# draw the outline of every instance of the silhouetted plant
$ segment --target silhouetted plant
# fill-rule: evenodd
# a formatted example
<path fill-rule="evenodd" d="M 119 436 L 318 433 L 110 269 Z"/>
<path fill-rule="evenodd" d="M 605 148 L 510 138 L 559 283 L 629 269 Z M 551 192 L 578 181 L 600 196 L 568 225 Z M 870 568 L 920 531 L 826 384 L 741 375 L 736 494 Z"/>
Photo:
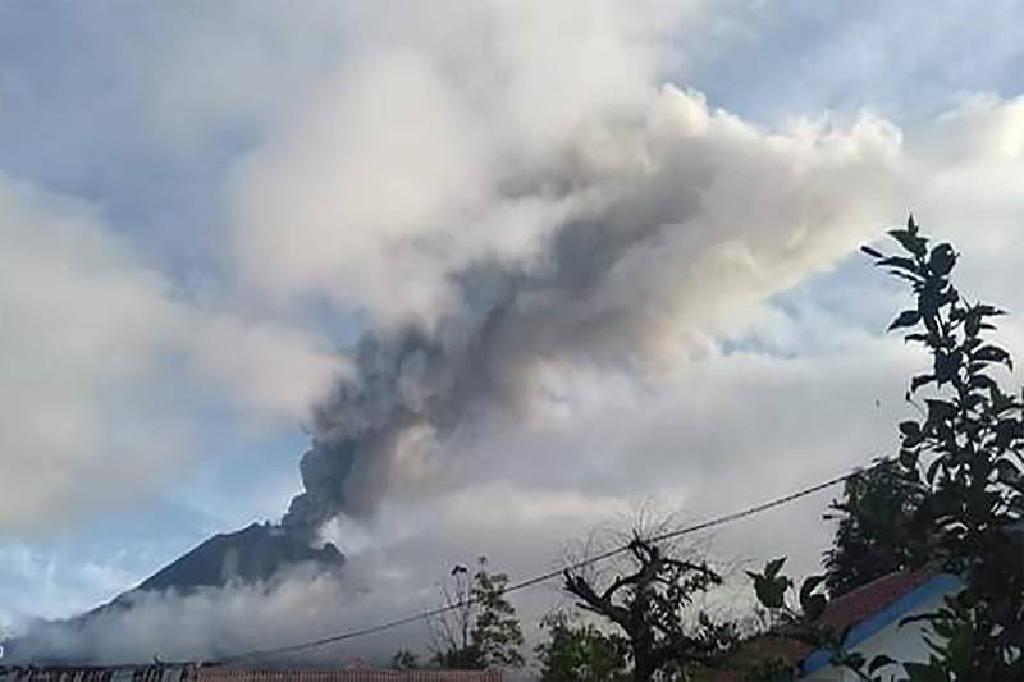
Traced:
<path fill-rule="evenodd" d="M 874 673 L 893 661 L 887 655 L 877 656 L 869 662 L 860 654 L 844 648 L 849 628 L 837 630 L 819 621 L 829 602 L 828 596 L 824 589 L 827 578 L 823 575 L 808 576 L 797 590 L 794 580 L 781 572 L 786 559 L 782 557 L 768 562 L 761 573 L 746 572 L 754 584 L 755 593 L 761 605 L 767 609 L 772 619 L 772 634 L 806 644 L 813 650 L 824 650 L 830 652 L 830 664 L 848 670 L 866 682 L 874 682 Z M 744 671 L 746 680 L 766 682 L 773 682 L 795 676 L 798 672 L 793 661 L 782 658 L 759 659 L 755 665 Z"/>
<path fill-rule="evenodd" d="M 565 589 L 577 598 L 579 606 L 608 620 L 624 634 L 632 661 L 632 679 L 638 682 L 652 680 L 657 673 L 668 679 L 684 679 L 689 670 L 715 664 L 738 639 L 734 625 L 716 623 L 706 613 L 688 614 L 695 597 L 720 584 L 723 579 L 705 561 L 694 562 L 676 557 L 659 543 L 646 539 L 637 531 L 628 546 L 631 569 L 622 573 L 602 587 L 578 572 L 565 571 Z"/>
<path fill-rule="evenodd" d="M 414 670 L 420 668 L 419 656 L 407 649 L 401 649 L 392 656 L 390 668 L 397 670 Z"/>
<path fill-rule="evenodd" d="M 884 459 L 846 481 L 842 499 L 833 501 L 825 518 L 838 520 L 833 546 L 824 552 L 825 583 L 831 597 L 837 597 L 885 575 L 921 565 L 927 557 L 923 520 L 918 512 L 925 496 L 919 486 L 907 484 L 900 463 Z"/>
<path fill-rule="evenodd" d="M 912 377 L 906 399 L 920 411 L 921 419 L 902 421 L 898 465 L 885 463 L 885 476 L 875 480 L 876 485 L 892 484 L 895 499 L 906 495 L 913 503 L 913 527 L 919 529 L 914 561 L 928 561 L 961 579 L 964 589 L 945 598 L 942 608 L 901 622 L 922 621 L 926 626 L 925 642 L 930 652 L 928 662 L 899 662 L 884 654 L 868 662 L 842 651 L 843 634 L 828 633 L 815 623 L 812 611 L 793 616 L 795 624 L 806 628 L 809 638 L 834 652 L 833 662 L 855 671 L 862 680 L 904 679 L 920 682 L 1024 679 L 1024 548 L 1020 541 L 1024 499 L 1024 403 L 1004 391 L 991 372 L 1000 366 L 1012 368 L 1011 354 L 985 337 L 996 328 L 991 320 L 1005 313 L 990 305 L 965 300 L 949 280 L 959 256 L 949 243 L 931 244 L 910 217 L 906 228 L 888 232 L 901 246 L 904 254 L 886 255 L 868 246 L 861 249 L 895 276 L 911 284 L 917 306 L 900 312 L 888 329 L 909 331 L 904 338 L 929 350 L 932 361 L 931 371 Z M 781 564 L 770 563 L 764 574 L 753 575 L 760 600 L 778 609 L 778 595 L 793 585 L 777 572 Z"/>
<path fill-rule="evenodd" d="M 906 329 L 906 341 L 922 345 L 932 356 L 931 371 L 913 377 L 906 398 L 921 409 L 921 419 L 902 421 L 899 461 L 906 484 L 916 486 L 924 498 L 919 513 L 928 532 L 929 556 L 963 580 L 964 590 L 947 599 L 943 609 L 921 616 L 936 636 L 927 640 L 933 655 L 929 663 L 903 665 L 912 680 L 981 680 L 1024 679 L 1024 550 L 1018 540 L 1024 508 L 1024 403 L 1003 391 L 992 371 L 1001 366 L 1012 368 L 1011 354 L 986 338 L 995 328 L 992 319 L 1006 313 L 990 305 L 967 301 L 949 280 L 959 255 L 948 242 L 932 246 L 910 217 L 906 228 L 888 233 L 901 245 L 904 254 L 888 256 L 866 246 L 862 249 L 895 276 L 911 284 L 917 305 L 898 314 L 889 330 Z M 925 388 L 932 389 L 921 405 L 916 397 Z"/>
<path fill-rule="evenodd" d="M 541 681 L 546 682 L 624 682 L 629 679 L 628 641 L 622 635 L 615 633 L 606 633 L 591 623 L 583 623 L 564 611 L 559 610 L 548 613 L 539 624 L 546 633 L 547 639 L 538 644 L 535 649 L 541 668 Z"/>
<path fill-rule="evenodd" d="M 477 669 L 519 667 L 525 663 L 519 650 L 524 640 L 514 606 L 505 596 L 509 580 L 505 573 L 492 573 L 488 570 L 486 557 L 479 557 L 476 571 L 470 578 L 467 566 L 459 565 L 452 569 L 450 585 L 441 589 L 445 604 L 450 609 L 447 614 L 436 621 L 434 635 L 436 640 L 434 662 L 443 669 Z"/>

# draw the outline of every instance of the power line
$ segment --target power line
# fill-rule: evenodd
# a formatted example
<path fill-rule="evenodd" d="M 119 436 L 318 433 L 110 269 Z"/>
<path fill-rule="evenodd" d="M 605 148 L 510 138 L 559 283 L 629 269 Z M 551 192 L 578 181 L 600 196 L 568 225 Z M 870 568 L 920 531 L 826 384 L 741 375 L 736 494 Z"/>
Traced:
<path fill-rule="evenodd" d="M 473 600 L 469 599 L 360 629 L 339 633 L 314 640 L 284 646 L 252 650 L 219 659 L 220 663 L 228 663 L 245 659 L 269 656 L 314 648 L 328 644 L 370 635 L 422 620 L 426 620 L 472 604 Z M 652 543 L 661 542 L 733 522 L 786 504 L 829 488 L 861 474 L 863 469 L 857 469 L 807 488 L 745 509 L 654 536 L 648 539 Z M 624 544 L 607 551 L 510 585 L 500 591 L 501 595 L 523 590 L 562 576 L 565 571 L 573 571 L 611 558 L 628 550 L 630 544 Z"/>

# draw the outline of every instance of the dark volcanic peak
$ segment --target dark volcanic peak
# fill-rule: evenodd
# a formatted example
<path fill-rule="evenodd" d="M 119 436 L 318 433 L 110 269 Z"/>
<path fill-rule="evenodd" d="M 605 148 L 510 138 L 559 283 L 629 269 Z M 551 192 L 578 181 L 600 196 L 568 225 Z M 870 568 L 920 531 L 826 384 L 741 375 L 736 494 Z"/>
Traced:
<path fill-rule="evenodd" d="M 271 580 L 283 570 L 301 565 L 311 566 L 318 572 L 335 572 L 344 564 L 344 557 L 333 544 L 328 543 L 319 549 L 308 546 L 304 534 L 290 532 L 282 526 L 255 523 L 239 531 L 213 536 L 142 582 L 135 590 L 156 591 L 174 590 L 185 593 L 204 587 L 218 587 L 233 583 L 253 583 Z"/>
<path fill-rule="evenodd" d="M 100 656 L 95 639 L 98 633 L 90 627 L 104 617 L 128 612 L 137 606 L 140 598 L 147 593 L 166 592 L 180 596 L 237 584 L 270 584 L 287 574 L 307 577 L 338 572 L 344 563 L 344 557 L 334 545 L 329 543 L 319 549 L 309 546 L 306 533 L 298 533 L 278 525 L 255 523 L 236 532 L 216 535 L 203 542 L 138 585 L 106 604 L 81 615 L 66 620 L 35 623 L 25 635 L 2 642 L 10 660 L 25 662 L 97 662 Z"/>

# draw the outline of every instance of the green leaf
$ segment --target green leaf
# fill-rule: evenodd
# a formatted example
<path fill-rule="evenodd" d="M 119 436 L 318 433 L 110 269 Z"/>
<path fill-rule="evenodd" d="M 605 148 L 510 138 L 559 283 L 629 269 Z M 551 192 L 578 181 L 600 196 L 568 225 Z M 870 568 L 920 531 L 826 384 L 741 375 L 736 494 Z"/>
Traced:
<path fill-rule="evenodd" d="M 895 329 L 906 327 L 911 327 L 917 325 L 921 319 L 921 313 L 917 310 L 907 310 L 900 313 L 898 317 L 894 319 L 892 323 L 888 327 L 887 331 L 891 331 Z"/>
<path fill-rule="evenodd" d="M 802 584 L 799 595 L 801 605 L 805 602 L 807 598 L 811 596 L 815 589 L 824 582 L 826 577 L 823 575 L 813 575 L 807 577 Z"/>
<path fill-rule="evenodd" d="M 918 265 L 913 259 L 899 256 L 892 256 L 883 258 L 875 264 L 880 267 L 890 267 L 906 271 L 913 274 L 919 274 Z"/>
<path fill-rule="evenodd" d="M 975 308 L 979 315 L 984 317 L 993 316 L 1001 316 L 1007 314 L 1005 310 L 1002 310 L 990 305 L 980 305 Z"/>
<path fill-rule="evenodd" d="M 929 267 L 935 275 L 942 276 L 948 275 L 952 269 L 956 261 L 956 254 L 951 245 L 947 243 L 941 243 L 934 247 L 931 252 L 929 259 Z"/>
<path fill-rule="evenodd" d="M 785 603 L 784 597 L 786 589 L 788 588 L 790 583 L 789 579 L 783 576 L 769 578 L 762 575 L 754 577 L 754 582 L 755 594 L 763 606 L 770 609 L 778 609 L 783 607 Z"/>
<path fill-rule="evenodd" d="M 884 654 L 881 654 L 874 657 L 868 666 L 868 671 L 869 675 L 872 675 L 880 669 L 886 666 L 892 665 L 897 663 L 897 661 L 889 656 Z"/>
<path fill-rule="evenodd" d="M 920 425 L 917 421 L 911 420 L 907 420 L 899 423 L 899 431 L 905 436 L 917 436 L 920 432 Z"/>
<path fill-rule="evenodd" d="M 951 403 L 945 400 L 933 399 L 927 399 L 926 403 L 928 410 L 928 421 L 929 425 L 938 425 L 953 418 L 956 412 L 955 406 Z"/>
<path fill-rule="evenodd" d="M 983 346 L 972 353 L 972 359 L 981 362 L 994 362 L 1003 363 L 1012 369 L 1012 361 L 1008 352 L 1003 349 L 993 345 Z"/>
<path fill-rule="evenodd" d="M 884 255 L 880 252 L 868 246 L 865 245 L 860 247 L 861 251 L 866 254 L 877 259 L 884 258 Z"/>
<path fill-rule="evenodd" d="M 1004 458 L 997 461 L 996 466 L 997 476 L 997 480 L 1001 483 L 1011 486 L 1016 486 L 1022 481 L 1022 473 L 1020 468 L 1016 464 Z"/>
<path fill-rule="evenodd" d="M 935 375 L 919 375 L 912 378 L 910 386 L 910 392 L 913 393 L 917 391 L 921 387 L 935 380 Z"/>
<path fill-rule="evenodd" d="M 768 562 L 765 567 L 764 576 L 770 579 L 776 577 L 786 561 L 786 557 L 781 557 Z"/>
<path fill-rule="evenodd" d="M 970 378 L 969 385 L 971 388 L 986 389 L 990 390 L 994 389 L 998 389 L 998 386 L 994 379 L 986 375 L 980 374 L 975 374 Z"/>
<path fill-rule="evenodd" d="M 927 252 L 927 240 L 917 236 L 917 230 L 908 228 L 907 230 L 898 229 L 889 231 L 890 236 L 897 240 L 905 250 L 919 257 L 924 257 Z"/>

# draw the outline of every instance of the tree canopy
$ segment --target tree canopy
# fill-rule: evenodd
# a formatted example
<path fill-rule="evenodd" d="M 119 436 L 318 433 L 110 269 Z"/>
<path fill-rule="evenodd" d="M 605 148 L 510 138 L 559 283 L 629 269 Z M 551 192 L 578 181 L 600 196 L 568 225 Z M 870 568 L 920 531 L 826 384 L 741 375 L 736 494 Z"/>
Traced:
<path fill-rule="evenodd" d="M 608 634 L 593 624 L 582 622 L 565 611 L 559 610 L 548 614 L 541 620 L 541 627 L 548 637 L 535 648 L 541 668 L 541 681 L 546 682 L 624 682 L 629 679 L 629 664 L 628 643 L 622 635 L 615 633 Z"/>
<path fill-rule="evenodd" d="M 829 594 L 834 598 L 891 573 L 921 565 L 926 556 L 923 524 L 919 513 L 924 497 L 919 487 L 907 484 L 897 461 L 882 460 L 846 481 L 842 499 L 833 501 L 825 518 L 838 520 L 833 545 L 824 553 L 825 581 Z"/>
<path fill-rule="evenodd" d="M 487 558 L 479 557 L 475 571 L 470 578 L 468 566 L 459 565 L 452 569 L 452 587 L 443 591 L 450 618 L 443 618 L 437 622 L 435 636 L 438 641 L 433 661 L 443 669 L 481 669 L 519 667 L 525 663 L 520 651 L 524 639 L 515 608 L 505 595 L 508 584 L 508 574 L 489 572 Z"/>
<path fill-rule="evenodd" d="M 635 533 L 626 553 L 632 566 L 603 585 L 579 572 L 565 571 L 565 589 L 577 598 L 579 607 L 603 617 L 626 637 L 632 662 L 633 681 L 645 682 L 657 674 L 665 674 L 710 664 L 726 651 L 737 638 L 733 625 L 715 623 L 705 612 L 687 613 L 696 596 L 722 583 L 722 577 L 704 561 L 693 561 L 674 556 L 668 547 Z"/>

